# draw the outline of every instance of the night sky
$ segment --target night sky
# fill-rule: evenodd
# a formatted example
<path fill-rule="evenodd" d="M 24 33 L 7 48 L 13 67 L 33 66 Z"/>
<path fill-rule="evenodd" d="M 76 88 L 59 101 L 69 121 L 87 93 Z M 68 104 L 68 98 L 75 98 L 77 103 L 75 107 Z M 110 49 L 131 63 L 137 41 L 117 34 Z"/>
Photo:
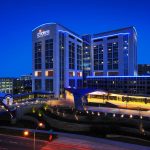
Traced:
<path fill-rule="evenodd" d="M 150 0 L 0 0 L 0 57 L 0 77 L 12 77 L 19 76 L 25 74 L 31 73 L 32 60 L 31 36 L 31 32 L 33 28 L 41 24 L 49 22 L 54 22 L 59 23 L 67 27 L 78 34 L 95 33 L 107 31 L 114 29 L 130 26 L 135 26 L 137 30 L 138 34 L 138 63 L 150 63 L 150 50 L 149 46 L 150 44 Z"/>

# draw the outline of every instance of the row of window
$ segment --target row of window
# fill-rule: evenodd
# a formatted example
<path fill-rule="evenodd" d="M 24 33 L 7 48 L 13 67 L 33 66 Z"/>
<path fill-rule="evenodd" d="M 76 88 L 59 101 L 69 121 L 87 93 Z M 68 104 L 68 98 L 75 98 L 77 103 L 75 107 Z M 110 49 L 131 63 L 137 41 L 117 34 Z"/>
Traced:
<path fill-rule="evenodd" d="M 69 41 L 69 69 L 75 69 L 75 44 L 73 42 Z"/>
<path fill-rule="evenodd" d="M 59 61 L 60 67 L 60 95 L 64 93 L 64 33 L 60 32 L 59 35 L 59 53 L 60 53 L 59 57 L 60 63 Z"/>
<path fill-rule="evenodd" d="M 72 88 L 76 87 L 75 86 L 75 80 L 74 79 L 70 79 L 69 82 L 69 86 Z M 83 84 L 81 79 L 78 79 L 77 82 L 77 88 L 82 88 L 82 84 Z"/>
<path fill-rule="evenodd" d="M 118 69 L 118 42 L 113 42 L 115 43 L 108 43 L 107 46 L 107 58 L 108 62 L 107 66 L 109 70 L 116 69 Z M 102 44 L 100 44 L 95 46 L 94 47 L 94 70 L 103 70 L 103 66 L 104 62 L 103 58 L 104 52 L 103 50 L 104 48 Z"/>
<path fill-rule="evenodd" d="M 41 63 L 42 59 L 41 61 L 42 49 L 42 42 L 39 42 L 35 43 L 35 53 L 34 51 L 35 57 L 35 69 L 41 69 L 41 67 L 42 61 Z"/>
<path fill-rule="evenodd" d="M 48 39 L 50 40 L 46 40 L 45 43 L 45 68 L 48 69 L 52 69 L 53 67 L 53 39 Z"/>
<path fill-rule="evenodd" d="M 78 70 L 82 70 L 82 47 L 78 45 L 77 46 L 77 68 Z"/>
<path fill-rule="evenodd" d="M 45 90 L 51 92 L 53 91 L 53 79 L 45 79 Z M 42 80 L 40 79 L 35 79 L 35 89 L 36 91 L 40 91 L 42 88 Z"/>
<path fill-rule="evenodd" d="M 103 45 L 101 44 L 94 47 L 94 70 L 103 70 Z"/>
<path fill-rule="evenodd" d="M 52 69 L 53 67 L 53 39 L 49 39 L 45 41 L 45 68 L 48 69 Z M 36 42 L 35 45 L 34 49 L 35 61 L 34 59 L 35 63 L 35 70 L 41 69 L 42 67 L 42 56 L 41 58 L 42 54 L 42 42 L 40 41 L 41 42 Z"/>
<path fill-rule="evenodd" d="M 109 70 L 114 69 L 118 69 L 118 42 L 113 42 L 115 43 L 108 43 L 107 46 L 107 51 L 108 65 L 108 69 L 111 69 Z"/>
<path fill-rule="evenodd" d="M 45 79 L 45 89 L 46 91 L 53 92 L 53 79 Z M 40 79 L 35 79 L 35 91 L 40 91 L 42 88 L 42 80 Z M 74 79 L 70 79 L 69 82 L 69 86 L 73 88 L 75 87 L 75 80 Z M 77 86 L 78 88 L 82 88 L 82 79 L 78 79 L 77 82 Z"/>
<path fill-rule="evenodd" d="M 75 69 L 75 43 L 74 43 L 70 41 L 69 42 L 69 69 Z M 77 68 L 78 70 L 82 70 L 82 46 L 78 45 L 77 46 Z"/>

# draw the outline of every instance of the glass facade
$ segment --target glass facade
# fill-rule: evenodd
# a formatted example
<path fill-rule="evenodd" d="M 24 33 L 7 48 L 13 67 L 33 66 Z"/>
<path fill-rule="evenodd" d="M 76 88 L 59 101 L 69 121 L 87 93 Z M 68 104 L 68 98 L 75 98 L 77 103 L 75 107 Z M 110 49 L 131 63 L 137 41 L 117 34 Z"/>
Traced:
<path fill-rule="evenodd" d="M 69 79 L 69 86 L 72 88 L 76 87 L 75 86 L 75 80 L 73 79 Z"/>
<path fill-rule="evenodd" d="M 35 90 L 37 91 L 41 90 L 42 86 L 42 82 L 41 79 L 35 79 L 35 84 L 34 82 L 35 86 Z"/>
<path fill-rule="evenodd" d="M 94 48 L 94 70 L 103 70 L 103 61 L 104 63 L 103 56 L 103 45 L 101 44 L 97 45 L 95 45 Z"/>
<path fill-rule="evenodd" d="M 111 70 L 118 69 L 118 42 L 113 42 L 115 43 L 108 43 L 107 46 L 107 54 L 108 66 L 108 70 Z"/>
<path fill-rule="evenodd" d="M 53 79 L 46 79 L 45 82 L 45 90 L 49 92 L 53 92 Z"/>
<path fill-rule="evenodd" d="M 129 47 L 128 35 L 124 35 L 123 38 L 123 53 L 124 67 L 124 75 L 128 75 L 128 45 Z"/>
<path fill-rule="evenodd" d="M 53 39 L 48 39 L 50 40 L 46 40 L 45 43 L 45 68 L 48 69 L 52 69 L 53 67 Z"/>
<path fill-rule="evenodd" d="M 42 42 L 39 42 L 35 43 L 34 51 L 35 49 L 34 53 L 35 57 L 34 63 L 35 61 L 34 68 L 35 66 L 35 70 L 41 69 L 42 67 L 42 58 L 41 60 L 42 54 Z"/>
<path fill-rule="evenodd" d="M 91 75 L 91 35 L 84 35 L 86 36 L 82 36 L 83 42 L 83 87 L 86 87 L 86 77 L 90 75 Z"/>
<path fill-rule="evenodd" d="M 64 92 L 64 48 L 65 50 L 64 41 L 64 33 L 60 32 L 59 35 L 59 58 L 60 62 L 59 60 L 60 68 L 60 94 L 61 96 Z"/>
<path fill-rule="evenodd" d="M 69 41 L 69 69 L 75 69 L 75 44 L 73 42 Z"/>
<path fill-rule="evenodd" d="M 82 46 L 78 45 L 77 46 L 77 70 L 82 70 Z"/>
<path fill-rule="evenodd" d="M 82 88 L 82 79 L 78 79 L 77 82 L 77 88 Z"/>

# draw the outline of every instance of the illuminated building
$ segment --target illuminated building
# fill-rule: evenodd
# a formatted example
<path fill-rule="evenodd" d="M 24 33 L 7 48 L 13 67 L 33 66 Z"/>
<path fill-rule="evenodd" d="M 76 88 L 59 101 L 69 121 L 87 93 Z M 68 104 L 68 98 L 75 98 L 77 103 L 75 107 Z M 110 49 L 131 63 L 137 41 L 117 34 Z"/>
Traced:
<path fill-rule="evenodd" d="M 4 93 L 13 94 L 13 95 L 16 94 L 24 93 L 28 93 L 32 92 L 32 84 L 31 75 L 25 75 L 23 76 L 19 77 L 21 78 L 12 78 L 8 77 L 0 78 L 0 92 Z"/>
<path fill-rule="evenodd" d="M 124 28 L 107 32 L 90 35 L 91 34 L 83 35 L 81 39 L 80 36 L 61 25 L 54 23 L 47 23 L 39 26 L 32 30 L 32 54 L 33 58 L 32 63 L 32 92 L 45 92 L 50 94 L 57 98 L 64 96 L 64 88 L 78 88 L 87 87 L 87 83 L 86 76 L 133 76 L 137 75 L 137 34 L 135 28 L 133 27 Z"/>
<path fill-rule="evenodd" d="M 32 92 L 32 75 L 24 75 L 20 76 L 19 79 L 18 77 L 16 81 L 15 79 L 15 82 L 13 90 L 14 91 L 13 94 L 22 94 L 20 93 L 24 94 L 22 93 L 28 93 Z"/>
<path fill-rule="evenodd" d="M 68 29 L 58 24 L 54 23 L 48 23 L 41 25 L 32 30 L 32 42 L 33 62 L 32 71 L 33 69 L 32 78 L 32 91 L 35 92 L 46 92 L 50 94 L 54 94 L 54 97 L 58 98 L 59 97 L 63 97 L 64 91 L 64 87 L 81 88 L 82 86 L 82 47 L 83 43 L 81 38 L 76 34 Z"/>
<path fill-rule="evenodd" d="M 4 78 L 0 78 L 0 92 L 3 93 L 8 93 L 13 94 L 14 82 L 16 79 L 17 78 L 11 78 L 7 77 L 9 78 L 6 77 Z"/>
<path fill-rule="evenodd" d="M 94 76 L 124 76 L 122 75 L 128 76 L 128 75 L 132 76 L 137 75 L 137 35 L 136 31 L 134 27 L 127 27 L 129 28 L 125 28 L 106 32 L 93 35 L 91 40 L 92 44 L 92 72 Z"/>

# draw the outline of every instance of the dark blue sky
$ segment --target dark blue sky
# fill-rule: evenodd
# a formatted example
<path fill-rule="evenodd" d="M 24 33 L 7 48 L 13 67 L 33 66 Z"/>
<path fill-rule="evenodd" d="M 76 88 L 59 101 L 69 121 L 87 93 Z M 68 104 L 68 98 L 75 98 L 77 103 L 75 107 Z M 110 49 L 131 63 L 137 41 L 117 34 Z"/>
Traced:
<path fill-rule="evenodd" d="M 41 24 L 48 22 L 56 22 L 61 24 L 69 28 L 78 34 L 93 33 L 101 32 L 128 26 L 135 26 L 137 30 L 138 34 L 138 63 L 150 63 L 150 51 L 149 47 L 150 43 L 150 0 L 1 0 L 0 3 L 0 43 L 0 77 L 7 76 L 18 76 L 24 74 L 31 73 L 31 60 L 32 56 L 31 39 L 31 30 L 35 27 Z"/>

